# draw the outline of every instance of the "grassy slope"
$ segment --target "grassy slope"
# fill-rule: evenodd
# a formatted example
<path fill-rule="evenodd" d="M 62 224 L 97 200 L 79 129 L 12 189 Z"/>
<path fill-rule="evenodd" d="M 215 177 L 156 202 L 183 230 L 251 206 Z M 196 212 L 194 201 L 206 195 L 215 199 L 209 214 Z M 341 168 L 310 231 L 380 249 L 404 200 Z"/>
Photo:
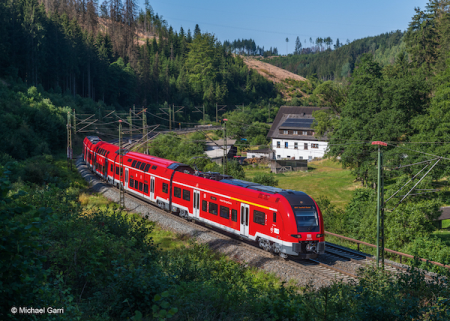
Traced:
<path fill-rule="evenodd" d="M 304 192 L 316 199 L 321 196 L 325 196 L 329 198 L 332 203 L 341 208 L 348 204 L 352 196 L 352 191 L 362 185 L 355 182 L 350 170 L 343 169 L 340 164 L 331 160 L 322 160 L 309 163 L 308 168 L 308 172 L 290 172 L 283 174 L 275 174 L 276 179 L 280 181 L 278 187 L 282 188 L 295 190 Z M 271 169 L 262 167 L 256 168 L 247 167 L 245 176 L 249 179 L 253 178 L 256 174 L 262 172 L 269 173 Z"/>

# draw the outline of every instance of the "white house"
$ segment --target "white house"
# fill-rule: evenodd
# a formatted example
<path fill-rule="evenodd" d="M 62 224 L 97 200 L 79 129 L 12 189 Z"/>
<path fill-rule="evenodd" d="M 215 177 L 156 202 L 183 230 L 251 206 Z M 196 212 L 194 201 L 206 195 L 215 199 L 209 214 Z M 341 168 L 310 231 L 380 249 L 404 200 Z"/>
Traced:
<path fill-rule="evenodd" d="M 313 111 L 330 109 L 327 107 L 300 107 L 282 106 L 279 110 L 270 130 L 267 137 L 271 139 L 272 159 L 305 159 L 310 160 L 323 157 L 328 147 L 327 137 L 319 138 L 314 137 L 314 131 L 311 127 L 314 119 L 312 116 Z"/>
<path fill-rule="evenodd" d="M 271 158 L 272 152 L 270 149 L 261 149 L 259 150 L 248 150 L 247 153 L 247 158 Z"/>

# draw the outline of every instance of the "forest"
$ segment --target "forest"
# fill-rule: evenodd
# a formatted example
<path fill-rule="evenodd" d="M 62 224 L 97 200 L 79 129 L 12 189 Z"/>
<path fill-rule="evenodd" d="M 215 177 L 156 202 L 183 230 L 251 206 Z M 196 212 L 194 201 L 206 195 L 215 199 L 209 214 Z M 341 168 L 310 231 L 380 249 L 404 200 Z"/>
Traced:
<path fill-rule="evenodd" d="M 181 117 L 194 121 L 196 115 L 191 113 L 194 106 L 203 105 L 247 103 L 276 97 L 273 85 L 244 65 L 241 59 L 231 54 L 231 48 L 225 46 L 211 34 L 202 33 L 198 24 L 193 32 L 181 29 L 176 31 L 161 17 L 154 13 L 149 3 L 139 12 L 135 1 L 114 1 L 102 3 L 99 13 L 94 1 L 78 1 L 64 2 L 54 1 L 23 0 L 19 1 L 2 1 L 0 9 L 0 77 L 9 77 L 15 80 L 20 79 L 29 86 L 41 86 L 46 91 L 88 98 L 126 110 L 134 104 L 147 106 L 156 110 L 165 103 L 185 106 L 186 113 Z"/>
<path fill-rule="evenodd" d="M 332 51 L 330 37 L 325 38 L 327 41 L 323 38 L 319 38 L 314 41 L 310 38 L 310 47 L 302 47 L 301 43 L 297 36 L 294 55 L 271 57 L 263 61 L 305 77 L 315 76 L 324 81 L 329 80 L 341 79 L 350 76 L 363 54 L 368 53 L 375 55 L 376 59 L 384 65 L 392 63 L 398 53 L 403 52 L 404 46 L 402 46 L 403 32 L 399 30 L 395 31 L 389 32 L 376 36 L 363 38 L 344 44 L 340 43 L 338 38 Z M 325 43 L 326 48 L 322 47 Z"/>

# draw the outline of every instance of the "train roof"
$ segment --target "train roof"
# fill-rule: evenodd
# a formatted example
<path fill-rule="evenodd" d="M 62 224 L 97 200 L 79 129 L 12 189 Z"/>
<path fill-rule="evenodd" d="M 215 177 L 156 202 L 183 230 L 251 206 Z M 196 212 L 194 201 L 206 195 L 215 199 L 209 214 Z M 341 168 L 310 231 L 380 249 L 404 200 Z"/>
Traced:
<path fill-rule="evenodd" d="M 167 168 L 169 168 L 170 165 L 175 164 L 180 164 L 180 163 L 173 161 L 161 158 L 155 156 L 147 155 L 136 152 L 128 152 L 130 153 L 126 153 L 127 157 L 131 157 L 139 160 L 140 161 L 148 162 L 157 165 Z"/>
<path fill-rule="evenodd" d="M 252 182 L 250 182 L 238 179 L 232 179 L 224 179 L 220 180 L 220 182 L 249 189 L 270 194 L 280 194 L 284 196 L 289 196 L 287 195 L 293 196 L 297 199 L 299 197 L 305 197 L 303 196 L 309 197 L 306 193 L 298 191 L 282 189 L 277 187 L 267 186 Z"/>
<path fill-rule="evenodd" d="M 87 139 L 93 144 L 95 144 L 101 141 L 103 141 L 97 136 L 86 136 Z"/>

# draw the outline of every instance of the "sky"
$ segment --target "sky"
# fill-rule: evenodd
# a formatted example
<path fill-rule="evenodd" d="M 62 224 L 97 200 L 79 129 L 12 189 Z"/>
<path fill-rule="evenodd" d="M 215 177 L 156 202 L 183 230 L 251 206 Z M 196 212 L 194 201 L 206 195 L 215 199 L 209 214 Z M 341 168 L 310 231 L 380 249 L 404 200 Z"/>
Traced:
<path fill-rule="evenodd" d="M 424 8 L 429 0 L 324 0 L 320 1 L 308 0 L 285 0 L 280 2 L 276 0 L 228 0 L 224 1 L 210 0 L 148 0 L 155 12 L 162 16 L 177 32 L 182 26 L 186 32 L 190 28 L 192 32 L 197 22 L 200 27 L 201 31 L 215 34 L 219 41 L 239 39 L 254 39 L 257 45 L 266 49 L 277 46 L 279 54 L 293 53 L 295 40 L 298 35 L 305 48 L 305 39 L 309 47 L 309 38 L 326 37 L 331 37 L 334 43 L 338 37 L 340 42 L 344 42 L 397 30 L 406 30 L 416 7 Z M 138 0 L 138 6 L 144 8 L 144 0 Z"/>

